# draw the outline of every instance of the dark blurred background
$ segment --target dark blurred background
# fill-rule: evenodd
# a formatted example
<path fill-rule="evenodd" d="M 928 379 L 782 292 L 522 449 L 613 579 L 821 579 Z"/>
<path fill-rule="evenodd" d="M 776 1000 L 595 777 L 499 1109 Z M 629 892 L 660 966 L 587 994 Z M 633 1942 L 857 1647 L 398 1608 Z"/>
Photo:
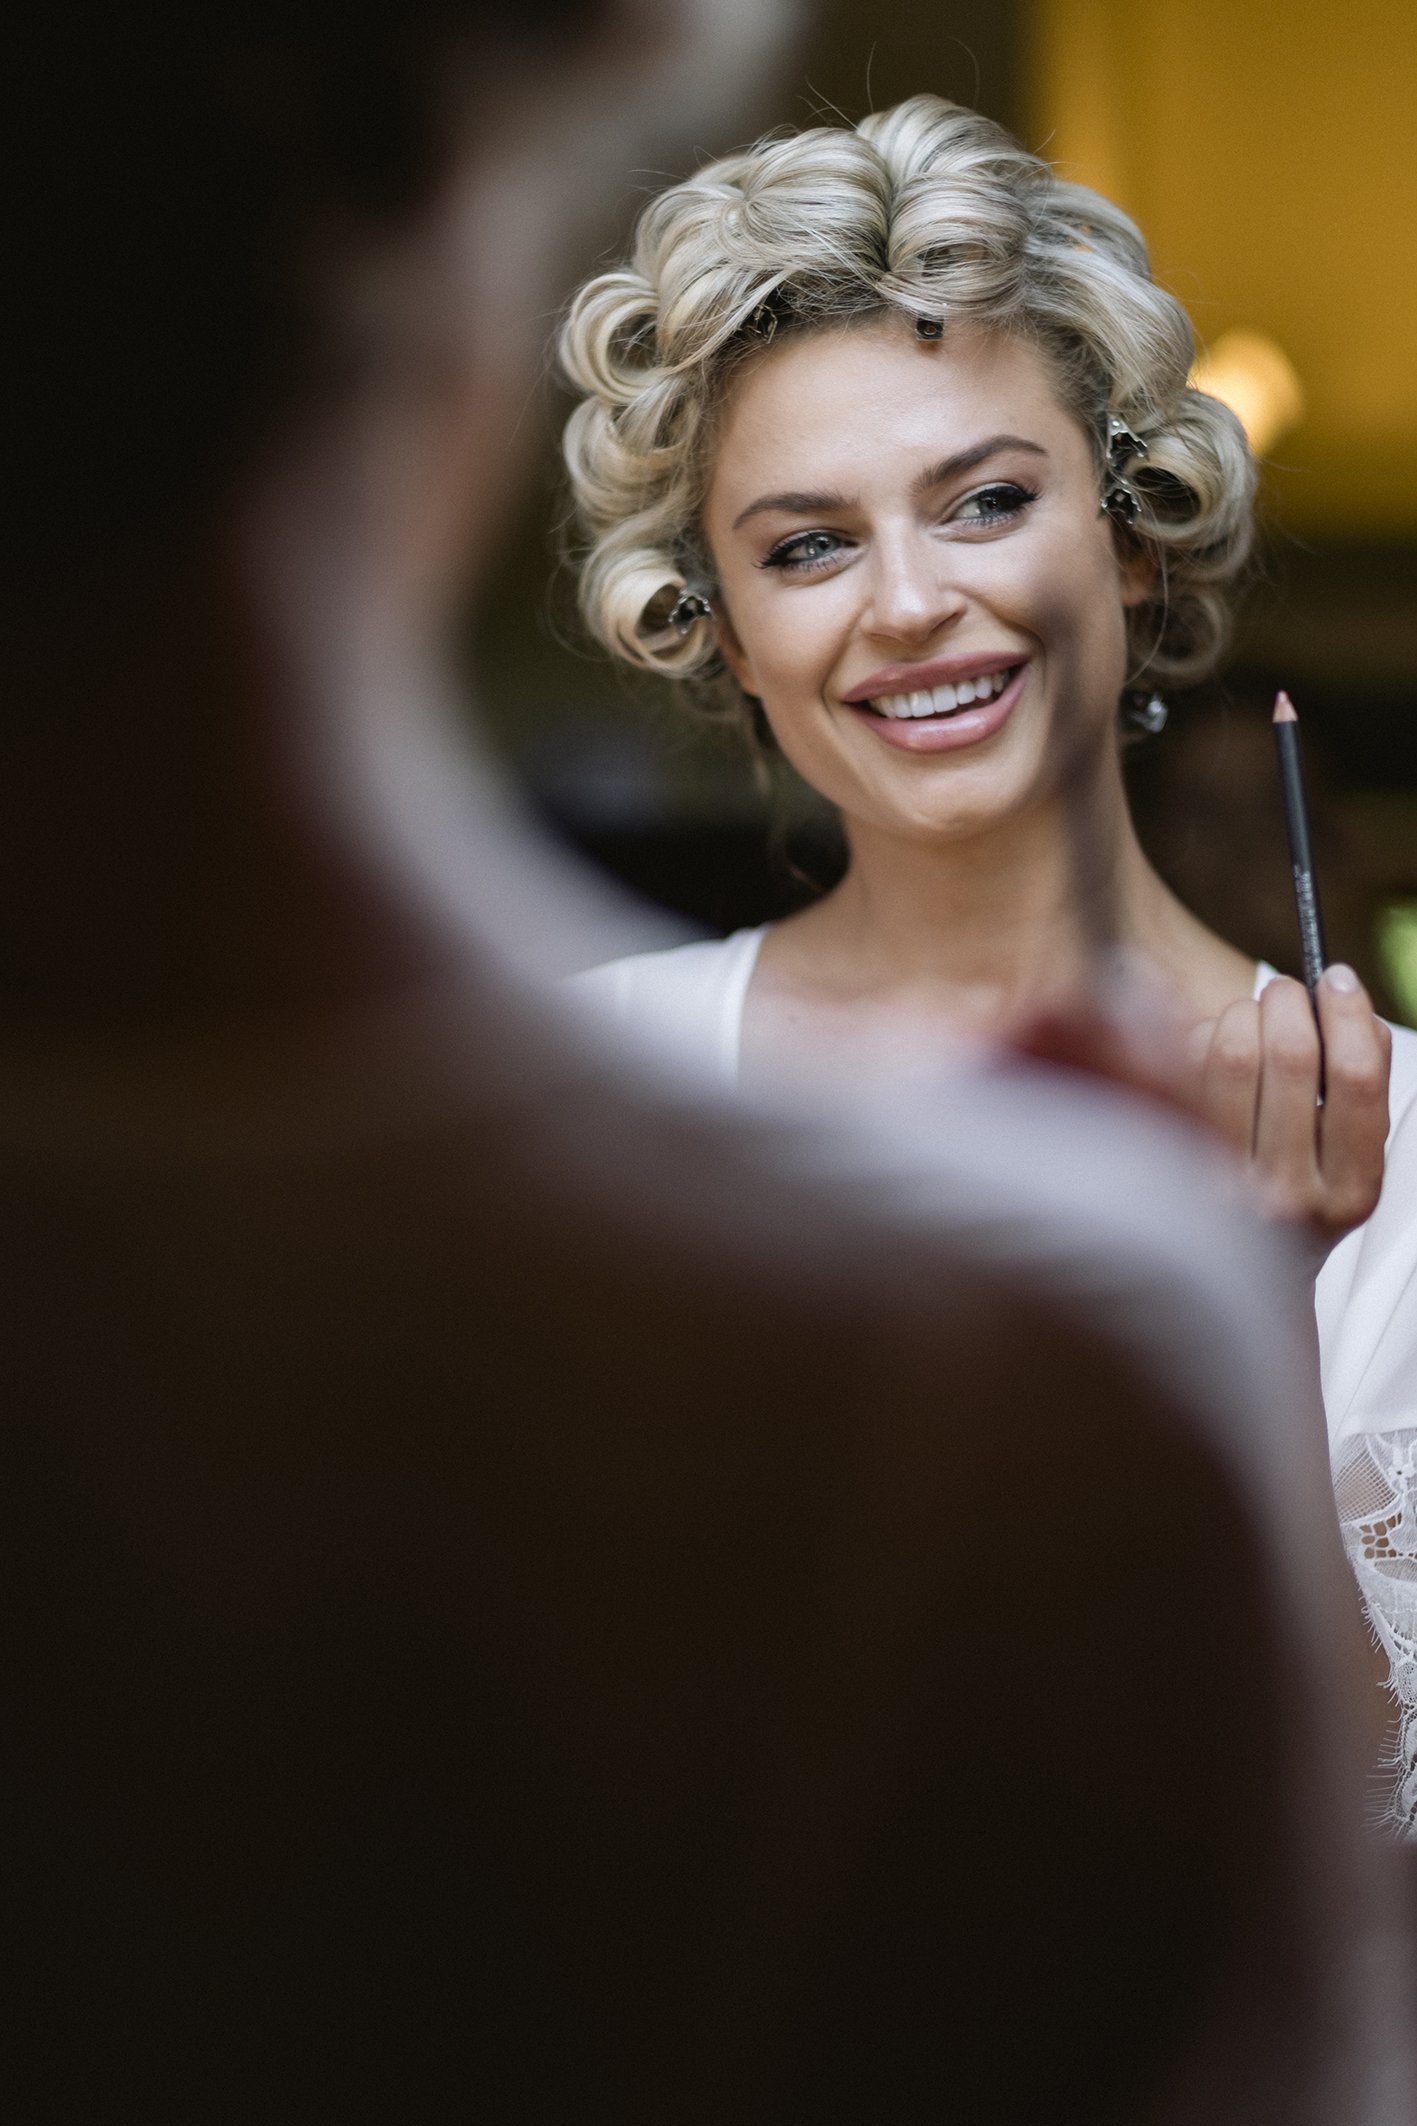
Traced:
<path fill-rule="evenodd" d="M 1239 411 L 1264 462 L 1261 550 L 1223 680 L 1174 701 L 1168 729 L 1131 750 L 1128 766 L 1141 836 L 1159 870 L 1202 917 L 1244 949 L 1298 973 L 1298 945 L 1268 720 L 1276 685 L 1290 690 L 1303 720 L 1330 953 L 1355 963 L 1389 1014 L 1417 1025 L 1417 155 L 1407 98 L 1417 67 L 1417 12 L 1404 0 L 1361 0 L 1341 11 L 1303 0 L 993 0 L 902 0 L 878 14 L 835 0 L 815 11 L 788 84 L 736 132 L 858 116 L 928 88 L 993 115 L 1069 174 L 1112 195 L 1141 221 L 1158 274 L 1188 307 L 1209 360 L 1208 382 Z M 476 691 L 495 742 L 534 807 L 597 861 L 700 930 L 722 931 L 784 912 L 834 875 L 831 827 L 785 769 L 764 788 L 735 743 L 700 725 L 660 682 L 621 674 L 581 635 L 555 529 L 565 509 L 554 434 L 567 405 L 549 377 L 528 416 L 544 423 L 540 473 L 489 593 L 467 631 Z M 646 197 L 678 171 L 628 173 L 611 261 Z M 737 141 L 700 142 L 705 159 Z"/>

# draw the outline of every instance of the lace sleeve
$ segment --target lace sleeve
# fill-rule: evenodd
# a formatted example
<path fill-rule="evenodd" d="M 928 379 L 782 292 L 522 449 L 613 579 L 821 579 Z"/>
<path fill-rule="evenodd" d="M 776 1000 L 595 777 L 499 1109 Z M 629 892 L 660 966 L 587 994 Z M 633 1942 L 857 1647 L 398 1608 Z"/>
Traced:
<path fill-rule="evenodd" d="M 1352 1435 L 1336 1449 L 1334 1472 L 1336 1499 L 1346 1548 L 1372 1626 L 1390 1661 L 1389 1685 L 1397 1702 L 1400 1723 L 1396 1765 L 1399 1780 L 1391 1804 L 1391 1820 L 1404 1838 L 1417 1840 L 1417 1428 Z"/>

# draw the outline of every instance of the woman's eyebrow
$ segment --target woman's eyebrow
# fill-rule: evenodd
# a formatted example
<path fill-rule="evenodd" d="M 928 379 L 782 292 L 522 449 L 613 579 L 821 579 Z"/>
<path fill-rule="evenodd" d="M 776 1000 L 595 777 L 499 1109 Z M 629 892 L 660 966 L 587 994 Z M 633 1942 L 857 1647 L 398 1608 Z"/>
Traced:
<path fill-rule="evenodd" d="M 1002 434 L 990 438 L 927 469 L 914 484 L 916 492 L 923 492 L 968 472 L 998 453 L 1010 448 L 1045 457 L 1049 454 L 1043 446 L 1013 434 Z M 802 515 L 821 514 L 853 507 L 851 500 L 839 493 L 808 491 L 786 491 L 758 498 L 735 518 L 732 529 L 736 530 L 753 516 L 768 512 Z"/>
<path fill-rule="evenodd" d="M 928 468 L 915 482 L 915 491 L 923 493 L 934 487 L 942 485 L 974 469 L 995 455 L 1010 449 L 1045 457 L 1049 454 L 1042 445 L 1012 434 L 1000 434 L 987 439 Z"/>
<path fill-rule="evenodd" d="M 756 514 L 774 511 L 790 514 L 811 515 L 846 509 L 854 506 L 847 498 L 835 493 L 788 491 L 759 498 L 742 511 L 733 523 L 732 529 L 736 529 Z"/>

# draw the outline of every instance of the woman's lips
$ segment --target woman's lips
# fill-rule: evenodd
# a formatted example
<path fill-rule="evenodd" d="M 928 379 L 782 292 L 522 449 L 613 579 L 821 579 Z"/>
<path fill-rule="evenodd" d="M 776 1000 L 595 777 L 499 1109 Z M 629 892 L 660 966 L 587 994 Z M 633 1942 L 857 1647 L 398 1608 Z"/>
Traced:
<path fill-rule="evenodd" d="M 914 753 L 936 753 L 963 748 L 989 738 L 1004 725 L 1020 697 L 1028 668 L 1026 662 L 1018 666 L 1004 690 L 989 700 L 957 708 L 950 712 L 909 719 L 882 716 L 865 703 L 848 705 L 852 713 L 886 744 Z"/>

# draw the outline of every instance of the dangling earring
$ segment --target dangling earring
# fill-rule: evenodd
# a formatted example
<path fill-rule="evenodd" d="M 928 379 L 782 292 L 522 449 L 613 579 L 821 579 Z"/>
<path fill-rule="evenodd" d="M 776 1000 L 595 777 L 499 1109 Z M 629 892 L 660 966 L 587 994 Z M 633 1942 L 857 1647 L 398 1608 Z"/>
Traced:
<path fill-rule="evenodd" d="M 1147 699 L 1138 694 L 1127 699 L 1123 711 L 1123 721 L 1140 735 L 1155 736 L 1165 727 L 1169 716 L 1169 704 L 1154 690 Z"/>

